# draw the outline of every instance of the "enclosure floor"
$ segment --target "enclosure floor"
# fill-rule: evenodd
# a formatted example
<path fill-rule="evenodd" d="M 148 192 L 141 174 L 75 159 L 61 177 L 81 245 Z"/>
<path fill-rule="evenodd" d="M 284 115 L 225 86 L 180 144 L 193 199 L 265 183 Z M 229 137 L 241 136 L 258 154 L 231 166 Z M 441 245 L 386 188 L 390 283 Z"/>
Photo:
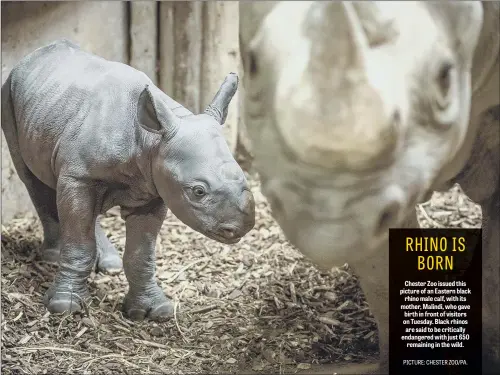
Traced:
<path fill-rule="evenodd" d="M 121 303 L 128 288 L 124 274 L 109 276 L 93 273 L 89 280 L 90 290 L 95 300 L 85 313 L 68 316 L 49 316 L 42 304 L 42 295 L 53 280 L 55 267 L 41 262 L 38 257 L 38 249 L 42 240 L 40 222 L 33 216 L 16 219 L 2 227 L 1 354 L 3 373 L 74 373 L 79 374 L 122 373 L 281 373 L 285 372 L 330 373 L 331 366 L 323 367 L 319 364 L 373 361 L 377 355 L 377 336 L 374 322 L 356 279 L 346 265 L 328 272 L 319 271 L 288 244 L 274 220 L 255 178 L 250 178 L 256 201 L 256 227 L 236 245 L 224 245 L 208 239 L 188 228 L 170 214 L 164 223 L 157 248 L 157 274 L 160 285 L 176 303 L 176 317 L 165 323 L 142 322 L 136 323 L 124 318 L 121 313 Z M 423 226 L 479 227 L 481 219 L 480 209 L 455 188 L 443 194 L 438 194 L 417 210 Z M 124 223 L 113 209 L 101 220 L 110 239 L 122 253 L 124 245 Z"/>

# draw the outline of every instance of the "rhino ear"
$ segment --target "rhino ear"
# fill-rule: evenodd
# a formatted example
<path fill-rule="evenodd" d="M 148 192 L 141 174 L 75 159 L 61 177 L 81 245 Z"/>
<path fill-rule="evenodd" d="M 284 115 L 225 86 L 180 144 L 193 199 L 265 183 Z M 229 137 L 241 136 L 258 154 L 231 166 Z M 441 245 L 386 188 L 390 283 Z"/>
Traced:
<path fill-rule="evenodd" d="M 427 6 L 435 17 L 443 21 L 445 26 L 451 37 L 455 42 L 455 48 L 459 56 L 467 66 L 470 66 L 477 46 L 485 17 L 483 7 L 489 7 L 489 5 L 478 1 L 463 1 L 459 2 L 422 2 Z M 495 2 L 491 2 L 492 6 L 498 7 Z"/>
<path fill-rule="evenodd" d="M 139 96 L 137 107 L 137 119 L 140 125 L 147 130 L 155 132 L 167 132 L 174 131 L 178 124 L 178 118 L 167 105 L 160 100 L 156 99 L 151 90 L 150 86 L 146 84 L 146 86 Z"/>
<path fill-rule="evenodd" d="M 224 125 L 228 112 L 228 107 L 231 101 L 237 90 L 238 86 L 238 77 L 236 73 L 230 73 L 225 79 L 212 101 L 205 110 L 204 113 L 209 115 L 215 118 L 215 119 L 220 125 Z"/>

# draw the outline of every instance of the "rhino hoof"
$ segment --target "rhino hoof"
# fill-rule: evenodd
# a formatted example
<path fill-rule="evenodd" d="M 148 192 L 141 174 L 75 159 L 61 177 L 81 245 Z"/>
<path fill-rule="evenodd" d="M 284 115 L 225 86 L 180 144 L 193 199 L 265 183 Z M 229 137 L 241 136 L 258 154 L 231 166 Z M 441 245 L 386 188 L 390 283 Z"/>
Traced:
<path fill-rule="evenodd" d="M 151 309 L 151 310 L 147 311 L 143 309 L 136 309 L 132 308 L 126 311 L 127 316 L 132 320 L 139 321 L 145 320 L 147 319 L 155 321 L 163 321 L 167 320 L 173 316 L 173 306 L 171 302 L 164 302 L 164 303 Z"/>
<path fill-rule="evenodd" d="M 83 304 L 90 302 L 90 296 L 85 285 L 72 285 L 73 289 L 72 291 L 68 290 L 66 285 L 62 285 L 56 280 L 52 286 L 45 292 L 43 299 L 43 303 L 49 312 L 53 314 L 59 314 L 67 312 L 71 313 L 83 310 Z"/>
<path fill-rule="evenodd" d="M 56 293 L 53 298 L 49 298 L 47 294 L 44 299 L 44 303 L 48 311 L 52 314 L 60 314 L 68 312 L 70 313 L 77 312 L 82 310 L 81 302 L 81 298 L 75 294 L 65 293 Z"/>
<path fill-rule="evenodd" d="M 152 309 L 149 313 L 149 318 L 156 321 L 166 320 L 174 315 L 174 307 L 172 303 L 170 302 L 166 302 Z"/>
<path fill-rule="evenodd" d="M 174 307 L 172 302 L 163 297 L 162 300 L 150 307 L 146 307 L 141 303 L 133 307 L 134 303 L 126 297 L 123 307 L 123 311 L 128 318 L 132 320 L 139 321 L 148 320 L 159 321 L 163 321 L 167 320 L 173 316 L 174 311 Z"/>
<path fill-rule="evenodd" d="M 67 312 L 71 313 L 81 311 L 82 309 L 79 303 L 76 302 L 71 300 L 51 300 L 48 305 L 47 307 L 48 311 L 52 314 L 61 314 Z"/>
<path fill-rule="evenodd" d="M 122 260 L 118 254 L 113 254 L 105 257 L 99 258 L 97 262 L 97 271 L 106 274 L 110 275 L 114 275 L 118 274 L 122 271 L 123 265 Z"/>

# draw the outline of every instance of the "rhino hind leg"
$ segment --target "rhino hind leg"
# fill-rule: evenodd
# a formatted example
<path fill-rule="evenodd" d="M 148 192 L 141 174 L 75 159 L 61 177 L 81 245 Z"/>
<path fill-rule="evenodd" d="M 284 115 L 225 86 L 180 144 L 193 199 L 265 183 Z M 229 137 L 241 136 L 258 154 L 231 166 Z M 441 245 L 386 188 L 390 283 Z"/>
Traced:
<path fill-rule="evenodd" d="M 44 237 L 40 252 L 41 259 L 47 262 L 56 264 L 59 259 L 59 223 L 55 201 L 55 191 L 45 186 L 40 186 L 38 192 L 46 190 L 45 199 L 46 199 L 42 204 L 38 200 L 39 196 L 38 194 L 34 196 L 30 193 L 31 198 L 36 209 L 43 228 Z"/>
<path fill-rule="evenodd" d="M 24 182 L 37 213 L 43 228 L 43 241 L 40 251 L 40 255 L 43 260 L 50 263 L 57 263 L 59 258 L 59 221 L 56 203 L 56 192 L 52 189 L 44 184 L 39 180 L 28 170 L 21 178 Z"/>
<path fill-rule="evenodd" d="M 19 177 L 24 184 L 26 188 L 43 227 L 44 237 L 40 251 L 40 255 L 43 260 L 49 263 L 58 264 L 60 256 L 60 228 L 56 198 L 56 191 L 43 183 L 33 174 L 24 161 L 21 155 L 15 118 L 14 115 L 10 90 L 11 84 L 10 75 L 2 86 L 1 104 L 2 112 L 2 118 L 1 125 L 11 155 L 12 161 Z M 110 243 L 97 220 L 96 225 L 96 238 L 98 253 L 98 258 L 96 266 L 97 270 L 104 273 L 115 274 L 119 272 L 122 268 L 122 263 L 121 258 L 115 247 Z"/>
<path fill-rule="evenodd" d="M 59 221 L 56 202 L 56 191 L 44 184 L 31 173 L 27 166 L 24 166 L 24 171 L 20 172 L 21 168 L 18 168 L 18 174 L 25 185 L 32 202 L 36 210 L 43 229 L 43 241 L 40 250 L 40 257 L 45 261 L 51 263 L 57 263 L 59 258 Z"/>
<path fill-rule="evenodd" d="M 44 238 L 41 250 L 41 257 L 46 261 L 53 263 L 59 262 L 60 256 L 60 226 L 56 201 L 56 192 L 52 189 L 40 181 L 29 169 L 22 159 L 19 153 L 11 151 L 12 159 L 19 177 L 24 184 L 41 221 L 44 233 Z M 89 297 L 86 288 L 80 288 L 77 293 L 69 292 L 59 292 L 57 279 L 61 271 L 59 271 L 55 282 L 47 291 L 44 297 L 44 304 L 51 313 L 61 313 L 65 311 L 78 311 L 82 308 L 80 299 Z M 15 149 L 18 141 L 9 144 L 10 149 Z M 10 141 L 6 134 L 7 142 Z"/>
<path fill-rule="evenodd" d="M 59 255 L 59 220 L 57 212 L 56 199 L 56 192 L 48 186 L 41 182 L 30 170 L 22 158 L 19 143 L 16 122 L 14 117 L 10 91 L 11 78 L 10 75 L 2 87 L 2 120 L 1 124 L 11 157 L 18 176 L 25 186 L 38 215 L 43 227 L 44 238 L 41 250 L 42 258 L 52 262 L 57 262 Z"/>
<path fill-rule="evenodd" d="M 112 275 L 117 274 L 122 271 L 123 266 L 121 257 L 114 245 L 110 242 L 99 223 L 99 218 L 96 221 L 96 242 L 98 254 L 96 265 L 96 270 L 103 273 Z"/>
<path fill-rule="evenodd" d="M 60 255 L 60 246 L 59 223 L 56 200 L 56 191 L 44 184 L 32 174 L 23 161 L 23 166 L 19 165 L 18 174 L 25 185 L 38 215 L 43 228 L 44 237 L 40 252 L 40 256 L 43 261 L 53 264 L 58 264 Z M 116 248 L 110 242 L 100 225 L 98 220 L 96 220 L 96 240 L 98 255 L 96 266 L 96 271 L 112 275 L 119 273 L 123 268 L 121 258 Z"/>

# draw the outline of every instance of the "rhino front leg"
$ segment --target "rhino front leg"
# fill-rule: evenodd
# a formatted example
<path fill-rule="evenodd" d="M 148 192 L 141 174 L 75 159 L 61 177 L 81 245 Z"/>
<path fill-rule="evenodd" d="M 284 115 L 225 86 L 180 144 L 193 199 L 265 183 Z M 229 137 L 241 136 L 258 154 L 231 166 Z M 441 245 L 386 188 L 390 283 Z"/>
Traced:
<path fill-rule="evenodd" d="M 389 374 L 389 245 L 387 240 L 369 256 L 358 262 L 352 264 L 353 269 L 358 277 L 360 284 L 375 320 L 377 321 L 379 342 L 379 363 L 378 368 L 373 368 L 367 373 L 372 374 Z M 408 218 L 402 226 L 408 228 L 419 228 L 415 209 L 414 211 Z"/>
<path fill-rule="evenodd" d="M 53 283 L 44 296 L 44 304 L 51 313 L 57 313 L 79 311 L 86 300 L 89 296 L 87 284 L 87 279 L 96 261 L 96 240 L 95 236 L 96 204 L 96 194 L 94 186 L 69 177 L 60 177 L 57 187 L 57 205 L 60 223 L 60 246 L 59 267 Z"/>
<path fill-rule="evenodd" d="M 499 325 L 500 317 L 500 264 L 499 234 L 500 220 L 500 211 L 499 192 L 497 191 L 493 198 L 482 204 L 483 221 L 482 225 L 483 229 L 482 289 L 482 302 L 483 306 L 482 310 L 483 332 L 483 374 L 498 374 L 500 367 L 500 329 Z"/>
<path fill-rule="evenodd" d="M 143 320 L 147 318 L 153 320 L 165 320 L 173 315 L 173 304 L 165 295 L 157 283 L 155 276 L 155 251 L 156 239 L 166 215 L 167 209 L 161 199 L 157 199 L 144 206 L 124 215 L 126 222 L 126 243 L 124 257 L 124 269 L 129 285 L 129 290 L 124 300 L 123 311 L 132 320 Z"/>

